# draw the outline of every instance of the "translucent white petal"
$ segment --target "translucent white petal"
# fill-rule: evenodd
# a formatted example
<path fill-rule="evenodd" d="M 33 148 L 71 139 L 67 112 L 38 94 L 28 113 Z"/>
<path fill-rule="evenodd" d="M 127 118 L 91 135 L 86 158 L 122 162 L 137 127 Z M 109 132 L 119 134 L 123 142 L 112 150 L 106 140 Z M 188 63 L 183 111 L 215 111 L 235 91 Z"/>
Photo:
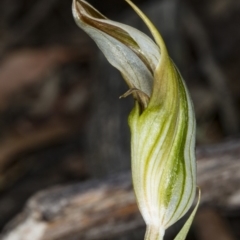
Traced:
<path fill-rule="evenodd" d="M 89 34 L 89 35 L 96 43 L 111 64 L 115 67 L 122 73 L 130 88 L 136 88 L 147 94 L 150 98 L 152 92 L 153 80 L 153 73 L 160 60 L 160 51 L 158 46 L 146 35 L 138 30 L 126 25 L 106 19 L 106 18 L 90 5 L 84 1 L 80 0 L 73 2 L 73 12 L 74 18 L 79 27 Z M 111 35 L 111 29 L 116 30 L 115 36 L 118 35 L 116 38 Z M 126 44 L 129 38 L 132 44 Z M 126 37 L 126 42 L 120 41 Z M 134 45 L 134 49 L 130 48 Z"/>

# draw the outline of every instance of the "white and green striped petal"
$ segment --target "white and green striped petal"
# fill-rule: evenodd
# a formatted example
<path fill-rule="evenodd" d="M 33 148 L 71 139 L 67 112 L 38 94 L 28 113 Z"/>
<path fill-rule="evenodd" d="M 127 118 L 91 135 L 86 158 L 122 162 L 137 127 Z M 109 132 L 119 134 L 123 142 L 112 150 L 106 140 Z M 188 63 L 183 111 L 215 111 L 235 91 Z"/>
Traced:
<path fill-rule="evenodd" d="M 135 99 L 135 106 L 129 116 L 129 124 L 131 132 L 132 175 L 135 194 L 140 211 L 147 225 L 146 240 L 162 240 L 165 230 L 183 216 L 190 208 L 194 200 L 196 188 L 196 164 L 194 151 L 195 141 L 195 117 L 191 100 L 185 84 L 178 70 L 168 55 L 163 39 L 154 26 L 144 14 L 129 0 L 127 1 L 144 21 L 152 33 L 156 43 L 143 33 L 129 26 L 109 20 L 86 2 L 82 0 L 73 0 L 73 13 L 76 23 L 93 38 L 110 63 L 121 72 L 130 89 L 124 96 L 132 94 Z M 185 226 L 176 239 L 184 239 L 196 211 L 195 209 Z"/>

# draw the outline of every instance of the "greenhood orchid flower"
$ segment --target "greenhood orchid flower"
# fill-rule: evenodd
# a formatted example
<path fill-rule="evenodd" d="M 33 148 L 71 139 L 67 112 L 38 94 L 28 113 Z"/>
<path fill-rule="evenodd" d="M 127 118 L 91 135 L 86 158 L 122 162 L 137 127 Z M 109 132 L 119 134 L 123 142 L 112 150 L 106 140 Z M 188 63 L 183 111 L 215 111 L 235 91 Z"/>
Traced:
<path fill-rule="evenodd" d="M 155 42 L 145 34 L 132 27 L 108 19 L 84 0 L 73 0 L 73 15 L 77 25 L 85 31 L 96 43 L 111 64 L 118 69 L 129 87 L 129 91 L 125 93 L 123 97 L 132 94 L 135 100 L 135 106 L 129 117 L 129 124 L 131 131 L 131 149 L 133 185 L 139 209 L 147 225 L 145 239 L 156 240 L 162 240 L 166 229 L 182 217 L 190 208 L 194 200 L 196 189 L 196 166 L 194 150 L 195 142 L 195 120 L 193 106 L 185 84 L 178 70 L 169 56 L 163 39 L 149 19 L 129 0 L 127 1 L 146 24 L 154 37 Z M 196 207 L 184 226 L 175 239 L 184 239 L 187 233 L 197 209 Z"/>

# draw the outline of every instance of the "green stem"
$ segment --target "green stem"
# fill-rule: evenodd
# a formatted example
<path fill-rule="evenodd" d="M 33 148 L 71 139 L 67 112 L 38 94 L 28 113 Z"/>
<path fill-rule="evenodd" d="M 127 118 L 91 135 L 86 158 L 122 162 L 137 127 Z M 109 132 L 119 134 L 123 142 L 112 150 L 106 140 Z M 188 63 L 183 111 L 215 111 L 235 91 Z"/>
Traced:
<path fill-rule="evenodd" d="M 144 240 L 163 240 L 163 235 L 164 237 L 165 230 L 160 228 L 159 226 L 158 228 L 155 226 L 147 226 L 147 228 Z"/>

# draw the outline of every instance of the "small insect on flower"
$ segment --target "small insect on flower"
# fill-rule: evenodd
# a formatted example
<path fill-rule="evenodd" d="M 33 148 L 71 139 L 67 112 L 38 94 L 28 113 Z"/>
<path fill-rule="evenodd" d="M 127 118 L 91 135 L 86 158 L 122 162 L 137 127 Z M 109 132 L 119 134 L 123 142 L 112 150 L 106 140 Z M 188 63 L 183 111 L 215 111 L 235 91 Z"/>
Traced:
<path fill-rule="evenodd" d="M 196 165 L 194 149 L 195 145 L 195 119 L 193 107 L 187 88 L 181 75 L 168 54 L 164 41 L 155 27 L 145 15 L 129 0 L 126 0 L 148 27 L 154 37 L 155 42 L 145 34 L 134 28 L 108 19 L 84 0 L 73 0 L 72 10 L 74 18 L 78 26 L 84 30 L 96 43 L 111 64 L 118 69 L 129 87 L 129 91 L 122 96 L 124 97 L 132 94 L 135 101 L 135 105 L 129 117 L 129 124 L 131 132 L 131 152 L 133 185 L 139 209 L 147 225 L 146 240 L 163 240 L 165 230 L 181 218 L 190 208 L 194 200 L 196 189 Z M 192 213 L 175 240 L 185 239 L 199 204 L 199 200 Z"/>

